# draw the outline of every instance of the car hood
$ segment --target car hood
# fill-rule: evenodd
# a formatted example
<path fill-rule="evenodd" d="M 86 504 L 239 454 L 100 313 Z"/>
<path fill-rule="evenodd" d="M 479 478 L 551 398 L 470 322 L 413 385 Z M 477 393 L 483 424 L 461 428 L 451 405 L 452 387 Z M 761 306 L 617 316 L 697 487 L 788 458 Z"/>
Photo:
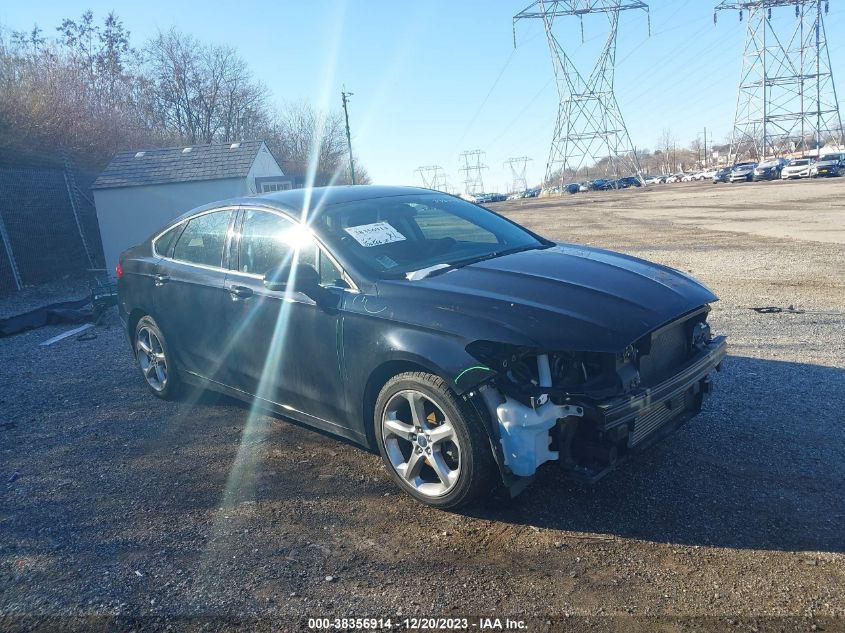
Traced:
<path fill-rule="evenodd" d="M 796 171 L 801 171 L 809 169 L 812 166 L 808 164 L 806 165 L 798 165 L 788 166 L 783 168 L 783 171 L 787 171 L 791 172 Z"/>
<path fill-rule="evenodd" d="M 379 283 L 379 299 L 391 307 L 390 315 L 396 319 L 456 334 L 470 340 L 488 340 L 540 347 L 555 351 L 618 352 L 647 333 L 696 309 L 718 299 L 710 290 L 690 277 L 673 269 L 609 251 L 577 245 L 559 244 L 551 248 L 521 252 L 469 265 L 417 281 L 385 281 Z"/>

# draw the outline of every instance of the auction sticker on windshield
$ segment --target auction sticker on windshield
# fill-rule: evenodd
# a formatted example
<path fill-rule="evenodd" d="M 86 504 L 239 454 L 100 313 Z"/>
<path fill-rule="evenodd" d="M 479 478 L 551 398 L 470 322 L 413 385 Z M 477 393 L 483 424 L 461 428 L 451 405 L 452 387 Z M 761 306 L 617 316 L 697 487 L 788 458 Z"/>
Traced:
<path fill-rule="evenodd" d="M 370 224 L 356 226 L 346 228 L 345 231 L 355 239 L 360 244 L 365 247 L 372 247 L 395 242 L 404 241 L 406 238 L 388 223 L 383 221 Z"/>

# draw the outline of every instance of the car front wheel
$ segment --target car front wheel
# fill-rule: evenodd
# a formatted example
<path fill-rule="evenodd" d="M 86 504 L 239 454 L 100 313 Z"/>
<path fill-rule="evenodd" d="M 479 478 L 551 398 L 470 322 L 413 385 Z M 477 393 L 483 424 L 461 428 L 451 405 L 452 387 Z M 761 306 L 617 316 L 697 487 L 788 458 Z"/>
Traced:
<path fill-rule="evenodd" d="M 150 390 L 157 396 L 164 399 L 169 399 L 176 396 L 180 386 L 179 378 L 175 370 L 173 359 L 164 336 L 155 320 L 149 315 L 141 318 L 136 325 L 133 342 L 133 347 L 139 368 Z"/>
<path fill-rule="evenodd" d="M 445 382 L 435 375 L 419 372 L 398 374 L 388 381 L 379 394 L 375 409 L 375 434 L 382 459 L 395 482 L 414 498 L 428 505 L 444 509 L 454 509 L 471 503 L 493 488 L 495 467 L 488 437 L 477 415 L 470 405 L 458 398 Z"/>

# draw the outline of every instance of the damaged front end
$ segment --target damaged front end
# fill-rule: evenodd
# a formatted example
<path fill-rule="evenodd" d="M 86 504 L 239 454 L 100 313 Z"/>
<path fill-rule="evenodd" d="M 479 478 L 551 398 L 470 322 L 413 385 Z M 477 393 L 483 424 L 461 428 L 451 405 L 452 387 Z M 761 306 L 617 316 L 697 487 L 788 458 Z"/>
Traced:
<path fill-rule="evenodd" d="M 490 369 L 490 377 L 469 394 L 483 414 L 488 415 L 503 475 L 513 491 L 521 489 L 520 483 L 534 475 L 539 465 L 556 460 L 568 475 L 595 482 L 628 455 L 676 429 L 700 411 L 704 394 L 710 391 L 710 373 L 719 369 L 727 348 L 725 337 L 713 337 L 706 319 L 710 308 L 705 306 L 647 334 L 615 353 L 552 351 L 477 340 L 466 347 L 467 351 Z"/>

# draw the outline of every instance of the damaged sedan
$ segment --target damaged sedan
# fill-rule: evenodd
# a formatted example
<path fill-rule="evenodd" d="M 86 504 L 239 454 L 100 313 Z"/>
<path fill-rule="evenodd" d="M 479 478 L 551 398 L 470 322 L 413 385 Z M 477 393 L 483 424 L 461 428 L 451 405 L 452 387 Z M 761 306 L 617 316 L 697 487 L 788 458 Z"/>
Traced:
<path fill-rule="evenodd" d="M 678 428 L 696 414 L 726 353 L 726 338 L 712 335 L 707 319 L 715 293 L 684 273 L 625 255 L 579 245 L 552 242 L 491 211 L 453 196 L 418 188 L 358 186 L 295 190 L 216 203 L 187 213 L 138 246 L 123 253 L 118 264 L 119 309 L 142 375 L 153 394 L 169 399 L 188 384 L 217 390 L 299 423 L 376 450 L 398 486 L 423 503 L 453 509 L 483 496 L 502 483 L 516 495 L 541 468 L 559 467 L 573 477 L 594 482 L 631 455 Z"/>

